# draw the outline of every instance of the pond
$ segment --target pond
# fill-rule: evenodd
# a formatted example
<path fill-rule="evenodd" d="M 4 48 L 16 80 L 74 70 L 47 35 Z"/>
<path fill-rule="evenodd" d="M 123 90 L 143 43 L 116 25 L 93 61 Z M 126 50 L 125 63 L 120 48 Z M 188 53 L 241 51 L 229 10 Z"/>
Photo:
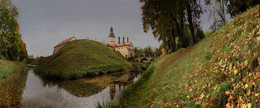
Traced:
<path fill-rule="evenodd" d="M 12 74 L 8 78 L 0 80 L 0 107 L 35 107 L 68 108 L 73 108 L 75 107 L 80 108 L 84 108 L 89 107 L 91 108 L 96 106 L 97 102 L 108 102 L 112 101 L 118 103 L 119 96 L 120 92 L 124 89 L 124 87 L 138 79 L 140 75 L 139 73 L 133 73 L 129 72 L 105 75 L 93 78 L 85 78 L 76 80 L 64 81 L 50 81 L 44 80 L 40 77 L 33 73 L 33 69 L 28 69 L 27 72 L 23 72 Z"/>

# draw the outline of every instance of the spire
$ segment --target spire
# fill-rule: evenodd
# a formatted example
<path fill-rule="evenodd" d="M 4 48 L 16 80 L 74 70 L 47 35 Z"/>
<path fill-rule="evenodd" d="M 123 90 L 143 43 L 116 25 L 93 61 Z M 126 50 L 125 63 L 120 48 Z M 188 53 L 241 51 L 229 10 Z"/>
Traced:
<path fill-rule="evenodd" d="M 114 35 L 112 26 L 111 25 L 109 37 L 116 37 Z"/>

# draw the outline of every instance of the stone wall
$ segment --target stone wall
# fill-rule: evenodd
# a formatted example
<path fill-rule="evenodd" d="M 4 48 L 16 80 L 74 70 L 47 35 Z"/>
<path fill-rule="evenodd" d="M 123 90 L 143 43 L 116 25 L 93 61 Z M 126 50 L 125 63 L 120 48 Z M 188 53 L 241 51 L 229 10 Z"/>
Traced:
<path fill-rule="evenodd" d="M 115 50 L 120 52 L 125 58 L 130 58 L 135 56 L 134 50 L 131 45 L 130 48 L 126 48 L 129 46 L 119 46 L 121 47 L 116 47 Z"/>
<path fill-rule="evenodd" d="M 55 54 L 63 48 L 63 46 L 67 45 L 66 44 L 62 44 L 64 45 L 61 45 L 57 47 L 54 48 L 53 55 Z"/>
<path fill-rule="evenodd" d="M 57 47 L 54 47 L 53 55 L 60 51 L 65 45 L 74 40 L 76 40 L 76 38 L 74 36 L 70 41 Z"/>

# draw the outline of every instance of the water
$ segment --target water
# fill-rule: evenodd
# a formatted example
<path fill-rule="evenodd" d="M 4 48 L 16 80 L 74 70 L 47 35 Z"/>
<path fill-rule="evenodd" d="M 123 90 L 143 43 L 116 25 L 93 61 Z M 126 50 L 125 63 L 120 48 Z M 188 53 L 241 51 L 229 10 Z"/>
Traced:
<path fill-rule="evenodd" d="M 74 80 L 70 81 L 49 81 L 43 80 L 33 72 L 33 69 L 29 69 L 28 72 L 22 72 L 15 74 L 11 75 L 6 79 L 0 79 L 0 107 L 7 107 L 5 106 L 14 107 L 34 107 L 67 108 L 79 108 L 94 107 L 99 102 L 108 102 L 112 101 L 118 104 L 118 100 L 120 92 L 124 87 L 112 82 L 119 79 L 120 75 L 106 75 L 94 78 L 90 78 Z M 134 74 L 133 76 L 132 73 L 130 78 L 125 80 L 133 80 L 129 82 L 137 81 L 140 75 Z M 126 74 L 129 75 L 131 74 Z"/>

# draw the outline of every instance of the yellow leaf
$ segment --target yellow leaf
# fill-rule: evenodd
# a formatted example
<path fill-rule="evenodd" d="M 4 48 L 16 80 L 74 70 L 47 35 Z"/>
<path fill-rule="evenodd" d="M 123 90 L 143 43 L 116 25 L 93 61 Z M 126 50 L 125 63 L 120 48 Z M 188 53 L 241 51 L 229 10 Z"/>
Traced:
<path fill-rule="evenodd" d="M 248 86 L 248 84 L 245 84 L 245 88 L 249 87 Z"/>
<path fill-rule="evenodd" d="M 202 100 L 203 99 L 205 95 L 204 94 L 203 92 L 201 95 Z"/>
<path fill-rule="evenodd" d="M 248 61 L 247 60 L 244 62 L 246 66 L 248 65 Z"/>
<path fill-rule="evenodd" d="M 234 71 L 235 76 L 237 74 L 238 70 L 236 68 Z"/>
<path fill-rule="evenodd" d="M 205 97 L 207 98 L 211 95 L 209 94 Z"/>
<path fill-rule="evenodd" d="M 232 63 L 230 63 L 229 68 L 231 71 L 232 67 Z"/>
<path fill-rule="evenodd" d="M 248 103 L 247 106 L 247 108 L 251 108 L 251 103 Z"/>
<path fill-rule="evenodd" d="M 191 99 L 189 98 L 191 97 L 187 96 L 188 99 Z"/>
<path fill-rule="evenodd" d="M 201 101 L 196 101 L 195 105 L 196 104 L 197 105 L 201 104 Z"/>

